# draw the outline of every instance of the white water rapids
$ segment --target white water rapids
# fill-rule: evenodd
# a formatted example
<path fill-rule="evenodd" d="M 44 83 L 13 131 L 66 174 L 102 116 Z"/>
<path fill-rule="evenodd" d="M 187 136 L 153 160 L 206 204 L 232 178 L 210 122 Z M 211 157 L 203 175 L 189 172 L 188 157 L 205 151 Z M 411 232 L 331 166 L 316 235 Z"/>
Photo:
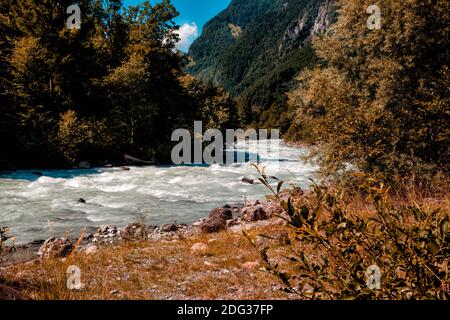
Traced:
<path fill-rule="evenodd" d="M 230 203 L 243 202 L 244 197 L 248 200 L 260 199 L 270 192 L 261 185 L 252 185 L 241 182 L 242 177 L 249 177 L 257 180 L 258 174 L 248 162 L 229 166 L 222 165 L 200 166 L 161 166 L 131 167 L 131 171 L 125 171 L 118 168 L 102 168 L 82 170 L 43 170 L 41 176 L 33 174 L 34 169 L 0 173 L 0 226 L 9 226 L 18 243 L 47 238 L 50 234 L 63 235 L 68 232 L 72 235 L 78 234 L 83 227 L 97 227 L 104 224 L 123 226 L 143 217 L 148 224 L 155 225 L 172 222 L 191 223 L 201 217 L 207 216 L 211 209 Z M 317 167 L 304 162 L 299 158 L 307 153 L 307 149 L 290 147 L 281 142 L 278 155 L 269 150 L 259 153 L 261 164 L 266 167 L 266 173 L 291 183 L 306 187 L 310 184 L 309 179 L 314 177 Z M 250 142 L 250 152 L 256 151 L 256 143 Z M 79 203 L 80 198 L 86 199 L 87 203 Z"/>

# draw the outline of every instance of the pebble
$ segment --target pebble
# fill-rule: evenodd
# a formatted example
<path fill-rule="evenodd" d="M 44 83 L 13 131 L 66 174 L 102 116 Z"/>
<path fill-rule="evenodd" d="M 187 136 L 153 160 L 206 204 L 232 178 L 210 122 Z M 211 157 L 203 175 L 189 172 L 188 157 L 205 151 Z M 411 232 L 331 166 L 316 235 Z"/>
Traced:
<path fill-rule="evenodd" d="M 91 255 L 97 252 L 98 251 L 98 247 L 95 245 L 89 245 L 85 250 L 85 254 L 87 255 Z"/>
<path fill-rule="evenodd" d="M 255 262 L 246 262 L 242 264 L 242 268 L 248 270 L 254 270 L 258 268 L 259 266 L 259 262 L 257 261 L 253 261 Z"/>
<path fill-rule="evenodd" d="M 209 246 L 207 244 L 201 243 L 196 243 L 191 247 L 191 251 L 194 253 L 199 253 L 203 254 L 207 252 L 209 250 Z"/>

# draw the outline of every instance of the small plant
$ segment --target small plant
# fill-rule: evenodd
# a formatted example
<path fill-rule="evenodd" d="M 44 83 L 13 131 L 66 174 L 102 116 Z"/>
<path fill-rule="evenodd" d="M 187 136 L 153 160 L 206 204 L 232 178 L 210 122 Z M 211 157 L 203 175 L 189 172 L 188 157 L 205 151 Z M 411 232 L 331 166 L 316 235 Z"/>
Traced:
<path fill-rule="evenodd" d="M 425 209 L 416 203 L 405 205 L 394 204 L 389 197 L 390 187 L 373 179 L 365 179 L 360 186 L 361 190 L 367 197 L 367 205 L 371 205 L 370 215 L 366 216 L 349 209 L 345 191 L 332 189 L 325 185 L 313 184 L 309 193 L 280 197 L 280 182 L 276 191 L 271 187 L 267 178 L 263 171 L 259 170 L 263 184 L 267 186 L 273 194 L 272 198 L 277 201 L 284 210 L 284 215 L 280 216 L 291 231 L 290 239 L 283 246 L 284 253 L 282 259 L 273 259 L 274 253 L 278 248 L 267 248 L 260 249 L 254 241 L 248 237 L 259 251 L 267 271 L 278 277 L 285 286 L 286 291 L 297 294 L 306 299 L 448 299 L 450 253 L 448 231 L 449 216 L 446 211 Z M 375 288 L 369 284 L 370 278 L 368 270 L 374 266 L 381 271 L 380 284 Z"/>
<path fill-rule="evenodd" d="M 11 236 L 9 236 L 10 230 L 8 227 L 0 227 L 0 255 L 4 249 L 4 243 L 9 240 L 13 240 L 13 237 Z"/>

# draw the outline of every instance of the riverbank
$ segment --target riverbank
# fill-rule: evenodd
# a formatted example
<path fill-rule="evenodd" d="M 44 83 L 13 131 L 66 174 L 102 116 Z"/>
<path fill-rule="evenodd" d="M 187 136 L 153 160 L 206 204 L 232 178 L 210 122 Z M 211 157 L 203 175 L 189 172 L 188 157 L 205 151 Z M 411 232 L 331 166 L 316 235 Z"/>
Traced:
<path fill-rule="evenodd" d="M 212 210 L 209 216 L 201 219 L 190 225 L 176 224 L 167 224 L 157 227 L 136 223 L 131 224 L 121 229 L 114 226 L 102 226 L 93 234 L 81 234 L 79 239 L 49 238 L 45 242 L 37 241 L 15 248 L 4 248 L 3 264 L 0 268 L 0 283 L 21 292 L 22 296 L 37 299 L 218 299 L 274 299 L 289 298 L 274 277 L 260 270 L 263 266 L 258 258 L 258 252 L 244 235 L 243 231 L 257 238 L 259 233 L 272 234 L 277 241 L 283 241 L 287 236 L 282 219 L 275 217 L 281 210 L 275 203 L 268 200 L 262 200 L 240 205 L 231 205 Z M 69 265 L 79 266 L 82 273 L 83 288 L 79 290 L 67 290 L 65 280 L 66 270 Z M 261 238 L 259 242 L 264 243 L 270 240 Z"/>
<path fill-rule="evenodd" d="M 166 224 L 155 228 L 136 223 L 121 229 L 113 226 L 103 226 L 93 234 L 85 234 L 77 241 L 54 238 L 34 249 L 34 259 L 0 267 L 0 292 L 0 296 L 12 296 L 39 299 L 289 299 L 308 299 L 349 298 L 385 299 L 444 298 L 448 292 L 448 221 L 450 210 L 450 198 L 448 194 L 433 198 L 421 196 L 415 189 L 400 198 L 395 193 L 385 197 L 382 207 L 361 193 L 351 193 L 329 202 L 338 192 L 321 188 L 305 192 L 295 188 L 277 195 L 282 202 L 267 200 L 249 203 L 244 206 L 227 206 L 212 210 L 209 216 L 189 225 L 177 224 Z M 376 262 L 383 274 L 383 285 L 379 293 L 365 288 L 364 272 L 354 273 L 351 265 L 362 265 L 363 270 Z M 287 218 L 286 200 L 289 196 L 307 223 L 301 228 L 294 217 L 290 226 L 273 211 L 270 216 L 261 214 L 277 209 L 274 204 L 282 204 L 281 217 Z M 67 288 L 67 270 L 80 270 L 79 286 L 72 290 Z M 429 235 L 441 248 L 442 255 L 430 254 L 436 251 L 435 245 L 423 245 L 423 230 L 429 230 Z M 437 274 L 440 278 L 439 282 L 430 282 L 428 294 L 418 291 L 417 282 L 435 278 Z M 422 268 L 422 262 L 434 267 L 435 273 L 413 273 L 416 268 Z M 398 246 L 406 241 L 405 248 L 420 248 L 420 250 L 407 249 L 403 255 L 398 255 Z M 380 217 L 388 220 L 389 228 L 382 228 Z M 313 240 L 321 237 L 329 245 L 323 246 Z M 387 215 L 387 212 L 396 212 L 402 219 Z M 355 280 L 361 282 L 360 289 L 351 285 Z M 329 279 L 325 287 L 319 286 L 324 278 Z M 391 227 L 400 231 L 391 235 Z M 299 251 L 301 259 L 292 256 Z M 410 234 L 407 239 L 402 238 L 403 233 Z M 364 245 L 358 245 L 357 239 L 364 241 Z M 373 251 L 379 252 L 374 261 Z M 317 267 L 323 272 L 317 276 Z M 289 279 L 290 287 L 283 280 Z M 326 198 L 328 208 L 323 207 Z M 392 268 L 395 272 L 385 273 Z M 415 260 L 408 260 L 410 254 Z M 374 244 L 370 239 L 378 239 Z M 311 262 L 316 265 L 311 270 Z"/>
<path fill-rule="evenodd" d="M 202 234 L 211 234 L 230 229 L 235 232 L 251 228 L 260 221 L 274 220 L 281 222 L 275 216 L 281 214 L 282 210 L 277 203 L 267 200 L 249 201 L 244 204 L 233 204 L 213 209 L 207 217 L 203 217 L 191 224 L 184 224 L 170 223 L 157 226 L 148 226 L 142 221 L 129 224 L 122 228 L 112 225 L 102 225 L 94 232 L 89 232 L 85 229 L 81 230 L 78 238 L 53 236 L 45 240 L 36 240 L 25 244 L 4 246 L 0 261 L 0 267 L 8 266 L 21 263 L 29 263 L 51 257 L 63 258 L 74 251 L 78 253 L 97 251 L 99 247 L 110 246 L 126 241 L 168 241 L 184 239 Z"/>

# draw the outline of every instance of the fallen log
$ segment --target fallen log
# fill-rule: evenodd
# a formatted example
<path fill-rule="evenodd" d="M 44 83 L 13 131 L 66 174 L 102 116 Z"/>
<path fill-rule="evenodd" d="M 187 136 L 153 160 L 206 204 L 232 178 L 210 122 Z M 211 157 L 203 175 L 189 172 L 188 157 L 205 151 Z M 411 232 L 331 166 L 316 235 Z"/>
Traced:
<path fill-rule="evenodd" d="M 129 163 L 141 164 L 146 165 L 153 165 L 154 163 L 131 156 L 127 154 L 124 154 L 124 159 Z"/>

